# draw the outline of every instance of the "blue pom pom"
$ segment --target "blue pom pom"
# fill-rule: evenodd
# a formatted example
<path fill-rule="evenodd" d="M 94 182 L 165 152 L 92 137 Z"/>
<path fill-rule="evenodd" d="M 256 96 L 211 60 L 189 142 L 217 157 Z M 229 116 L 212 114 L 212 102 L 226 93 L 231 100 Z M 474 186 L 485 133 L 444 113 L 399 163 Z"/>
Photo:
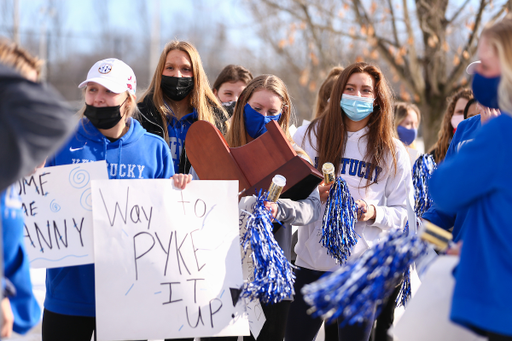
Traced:
<path fill-rule="evenodd" d="M 427 244 L 416 236 L 406 236 L 402 230 L 391 231 L 386 239 L 367 251 L 359 258 L 348 262 L 337 271 L 324 276 L 317 281 L 303 287 L 302 292 L 307 303 L 312 306 L 309 311 L 314 318 L 320 316 L 330 323 L 339 317 L 343 319 L 342 326 L 355 323 L 369 319 L 373 316 L 375 307 L 389 297 L 401 278 L 413 262 L 426 252 Z"/>
<path fill-rule="evenodd" d="M 411 272 L 411 267 L 409 267 L 405 273 L 399 294 L 396 299 L 395 302 L 396 307 L 405 307 L 407 303 L 411 296 L 412 291 L 411 290 L 411 278 L 410 280 Z"/>
<path fill-rule="evenodd" d="M 415 212 L 418 217 L 421 217 L 432 205 L 433 201 L 429 193 L 427 183 L 431 176 L 433 172 L 437 167 L 433 157 L 431 154 L 422 154 L 415 162 L 413 168 L 412 174 L 414 190 L 415 190 Z"/>
<path fill-rule="evenodd" d="M 243 284 L 241 296 L 251 299 L 258 299 L 264 303 L 276 303 L 292 296 L 295 279 L 291 264 L 287 259 L 283 251 L 275 239 L 273 234 L 272 217 L 270 212 L 265 206 L 265 201 L 267 201 L 267 192 L 262 195 L 260 190 L 259 195 L 247 220 L 246 232 L 241 237 L 241 244 L 245 252 L 244 258 L 248 251 L 248 245 L 252 250 L 251 257 L 254 264 L 254 281 Z"/>
<path fill-rule="evenodd" d="M 352 197 L 345 181 L 339 176 L 330 189 L 322 221 L 322 236 L 320 241 L 322 245 L 327 249 L 327 253 L 335 259 L 337 263 L 343 264 L 351 254 L 352 248 L 357 244 L 357 235 L 354 228 L 357 221 L 357 205 Z"/>

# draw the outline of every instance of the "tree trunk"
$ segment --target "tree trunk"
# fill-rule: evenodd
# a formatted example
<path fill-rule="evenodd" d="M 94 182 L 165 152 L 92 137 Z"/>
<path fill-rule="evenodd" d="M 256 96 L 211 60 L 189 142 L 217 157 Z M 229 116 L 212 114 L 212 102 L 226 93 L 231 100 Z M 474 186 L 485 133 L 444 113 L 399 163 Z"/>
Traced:
<path fill-rule="evenodd" d="M 423 104 L 419 106 L 421 111 L 422 121 L 422 130 L 425 148 L 425 150 L 427 153 L 437 140 L 438 133 L 443 119 L 446 108 L 446 97 L 439 95 L 431 95 L 429 99 L 428 97 Z"/>

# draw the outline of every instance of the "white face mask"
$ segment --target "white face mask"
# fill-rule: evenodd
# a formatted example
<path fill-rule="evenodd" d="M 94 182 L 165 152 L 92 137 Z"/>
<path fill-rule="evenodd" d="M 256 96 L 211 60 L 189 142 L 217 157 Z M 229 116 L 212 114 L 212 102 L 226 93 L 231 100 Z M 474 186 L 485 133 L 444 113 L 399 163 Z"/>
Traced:
<path fill-rule="evenodd" d="M 463 121 L 464 119 L 464 115 L 453 115 L 451 119 L 451 124 L 454 129 L 456 129 L 459 123 Z"/>

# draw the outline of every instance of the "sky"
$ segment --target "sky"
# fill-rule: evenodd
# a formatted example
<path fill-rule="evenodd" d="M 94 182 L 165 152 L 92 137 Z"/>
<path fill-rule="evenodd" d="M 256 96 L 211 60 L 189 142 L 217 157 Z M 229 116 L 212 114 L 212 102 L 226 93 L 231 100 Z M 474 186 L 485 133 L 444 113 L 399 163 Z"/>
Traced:
<path fill-rule="evenodd" d="M 242 1 L 229 0 L 100 0 L 4 0 L 0 0 L 1 21 L 0 28 L 0 34 L 11 37 L 11 32 L 13 20 L 12 10 L 14 1 L 19 1 L 19 15 L 20 37 L 22 45 L 25 38 L 38 40 L 44 24 L 50 30 L 52 23 L 51 10 L 52 6 L 59 9 L 62 31 L 67 37 L 71 37 L 75 42 L 80 41 L 75 48 L 86 51 L 95 47 L 94 43 L 103 31 L 108 27 L 116 33 L 127 33 L 135 39 L 151 32 L 151 23 L 143 19 L 143 4 L 147 4 L 147 13 L 149 17 L 154 15 L 155 9 L 159 8 L 162 45 L 166 42 L 166 36 L 171 35 L 174 30 L 182 31 L 194 25 L 215 25 L 221 22 L 226 26 L 229 40 L 235 43 L 251 44 L 251 39 L 247 40 L 247 36 L 256 37 L 250 22 L 246 20 L 249 14 Z"/>

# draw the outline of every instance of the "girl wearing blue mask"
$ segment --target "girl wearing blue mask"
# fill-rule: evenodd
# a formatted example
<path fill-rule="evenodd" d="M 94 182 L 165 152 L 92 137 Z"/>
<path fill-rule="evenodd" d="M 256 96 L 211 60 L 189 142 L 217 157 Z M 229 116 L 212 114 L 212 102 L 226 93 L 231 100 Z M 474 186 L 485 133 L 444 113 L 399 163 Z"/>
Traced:
<path fill-rule="evenodd" d="M 394 124 L 399 138 L 405 145 L 411 159 L 411 163 L 413 165 L 420 152 L 416 150 L 415 141 L 418 134 L 418 129 L 421 119 L 421 115 L 418 107 L 412 103 L 402 102 L 395 103 L 394 112 Z"/>
<path fill-rule="evenodd" d="M 510 213 L 512 209 L 512 183 L 509 174 L 512 163 L 512 146 L 509 141 L 512 128 L 512 63 L 510 56 L 512 52 L 512 19 L 510 15 L 501 21 L 483 30 L 478 47 L 478 56 L 481 62 L 475 68 L 476 73 L 472 85 L 476 100 L 484 106 L 495 107 L 497 102 L 502 114 L 490 120 L 478 130 L 471 142 L 464 144 L 456 154 L 442 163 L 432 175 L 429 189 L 437 209 L 450 214 L 466 213 L 462 231 L 463 244 L 460 254 L 460 261 L 454 273 L 456 282 L 452 298 L 450 317 L 452 321 L 488 337 L 489 341 L 512 341 L 512 295 L 510 291 L 512 280 L 512 230 L 510 222 Z M 474 170 L 475 160 L 479 168 Z"/>
<path fill-rule="evenodd" d="M 171 156 L 164 139 L 147 132 L 132 116 L 137 111 L 136 98 L 136 79 L 132 69 L 120 60 L 112 58 L 98 61 L 89 71 L 87 79 L 78 86 L 85 89 L 85 107 L 79 112 L 83 116 L 76 132 L 60 151 L 48 159 L 46 166 L 53 166 L 106 160 L 109 179 L 132 179 L 173 178 L 175 186 L 184 188 L 191 179 L 191 175 L 174 174 Z M 77 340 L 90 341 L 95 327 L 95 287 L 94 264 L 48 269 L 46 275 L 46 292 L 42 330 L 42 340 L 60 341 L 69 340 Z M 97 285 L 108 285 L 106 282 Z"/>
<path fill-rule="evenodd" d="M 273 75 L 262 75 L 252 80 L 242 92 L 236 104 L 232 119 L 231 127 L 226 136 L 226 140 L 231 147 L 239 147 L 251 142 L 266 132 L 265 124 L 273 120 L 277 121 L 283 132 L 298 154 L 309 161 L 307 156 L 293 141 L 289 131 L 289 124 L 292 111 L 292 104 L 286 87 L 281 79 Z M 275 203 L 266 203 L 274 218 L 281 222 L 284 226 L 274 231 L 275 238 L 289 261 L 291 257 L 291 250 L 292 230 L 291 225 L 300 226 L 310 223 L 320 218 L 320 198 L 316 189 L 306 199 L 298 201 L 287 199 L 280 199 Z M 288 313 L 292 296 L 288 299 L 275 304 L 262 305 L 266 320 L 257 340 L 274 341 L 279 341 L 283 340 Z M 238 340 L 234 338 L 212 338 L 212 340 Z M 253 335 L 244 337 L 244 340 L 254 340 Z"/>
<path fill-rule="evenodd" d="M 321 171 L 323 163 L 329 162 L 335 165 L 337 175 L 344 179 L 358 207 L 358 221 L 355 227 L 358 237 L 358 242 L 352 250 L 351 259 L 358 257 L 384 237 L 386 232 L 393 229 L 403 229 L 407 220 L 406 200 L 412 191 L 411 169 L 408 155 L 403 144 L 397 139 L 393 124 L 392 94 L 383 74 L 377 67 L 364 63 L 356 63 L 345 68 L 334 85 L 327 108 L 310 124 L 305 132 L 294 136 L 295 140 L 315 162 L 315 166 Z M 320 242 L 322 234 L 322 219 L 298 229 L 298 242 L 295 248 L 297 254 L 296 267 L 295 297 L 290 308 L 285 337 L 286 341 L 313 340 L 323 321 L 319 318 L 312 318 L 307 312 L 309 307 L 302 297 L 301 290 L 304 285 L 314 282 L 326 273 L 334 271 L 341 266 L 327 252 Z M 338 328 L 339 340 L 368 341 L 374 318 L 358 324 Z M 329 186 L 319 186 L 321 200 L 325 203 L 328 196 Z"/>

